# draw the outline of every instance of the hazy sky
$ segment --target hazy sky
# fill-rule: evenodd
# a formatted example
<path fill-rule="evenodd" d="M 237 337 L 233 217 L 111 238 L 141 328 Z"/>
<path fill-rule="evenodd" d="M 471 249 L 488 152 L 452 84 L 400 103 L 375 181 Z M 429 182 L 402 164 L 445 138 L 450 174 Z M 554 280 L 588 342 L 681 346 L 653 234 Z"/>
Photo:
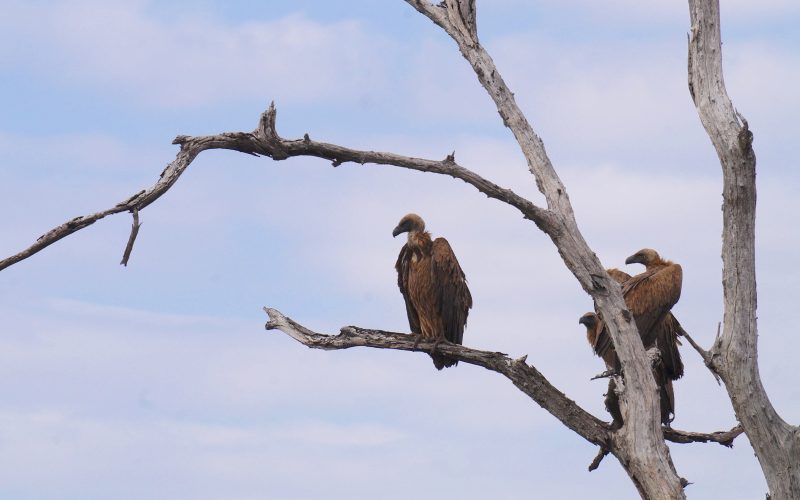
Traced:
<path fill-rule="evenodd" d="M 132 222 L 127 214 L 110 217 L 0 273 L 0 497 L 19 499 L 408 499 L 637 498 L 635 490 L 613 457 L 591 474 L 585 470 L 597 451 L 496 374 L 465 364 L 437 373 L 426 354 L 357 349 L 335 352 L 311 351 L 278 332 L 265 332 L 263 306 L 275 307 L 316 331 L 335 333 L 342 325 L 408 330 L 393 266 L 402 241 L 391 238 L 392 227 L 408 211 L 422 214 L 434 236 L 447 236 L 467 275 L 475 301 L 464 340 L 470 346 L 523 356 L 577 403 L 604 420 L 604 382 L 588 380 L 604 368 L 586 343 L 578 317 L 593 306 L 559 258 L 551 242 L 515 210 L 485 197 L 461 181 L 389 167 L 342 165 L 302 158 L 280 162 L 221 151 L 204 152 L 166 195 L 141 213 L 143 224 L 128 268 L 118 266 Z M 452 41 L 402 0 L 334 2 L 296 1 L 0 1 L 0 240 L 0 257 L 16 253 L 68 218 L 105 209 L 152 184 L 175 153 L 174 136 L 252 130 L 271 100 L 278 105 L 278 133 L 440 160 L 454 149 L 459 163 L 540 203 L 541 197 L 508 130 Z M 672 1 L 478 0 L 478 31 L 566 183 L 583 234 L 606 266 L 623 266 L 624 258 L 645 245 L 684 265 L 684 294 L 673 311 L 697 340 L 709 347 L 721 317 L 721 169 L 688 95 L 686 80 L 687 5 Z M 798 181 L 794 155 L 800 111 L 800 4 L 795 0 L 723 1 L 723 51 L 728 91 L 755 133 L 759 189 L 757 244 L 761 375 L 775 405 L 786 420 L 800 423 L 800 391 L 794 363 L 800 340 L 792 331 L 796 312 Z M 731 450 L 715 445 L 671 445 L 672 456 L 692 498 L 762 499 L 767 487 L 745 437 Z M 686 376 L 676 384 L 676 428 L 698 431 L 726 430 L 736 424 L 727 397 L 693 352 L 685 346 Z"/>

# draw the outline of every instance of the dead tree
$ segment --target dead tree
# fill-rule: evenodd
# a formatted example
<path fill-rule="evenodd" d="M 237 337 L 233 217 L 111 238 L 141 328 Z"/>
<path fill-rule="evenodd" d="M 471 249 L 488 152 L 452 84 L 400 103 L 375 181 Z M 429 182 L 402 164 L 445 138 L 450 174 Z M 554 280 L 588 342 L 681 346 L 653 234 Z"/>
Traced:
<path fill-rule="evenodd" d="M 754 254 L 755 160 L 748 123 L 734 110 L 722 81 L 718 0 L 689 0 L 691 19 L 689 46 L 689 88 L 703 123 L 718 152 L 724 173 L 724 219 L 723 250 L 725 305 L 724 331 L 709 352 L 695 346 L 711 370 L 724 381 L 741 425 L 727 432 L 704 434 L 662 429 L 656 387 L 642 343 L 617 285 L 580 234 L 566 189 L 553 167 L 542 142 L 517 105 L 513 95 L 478 38 L 475 0 L 447 0 L 435 5 L 426 0 L 404 0 L 449 34 L 496 106 L 504 124 L 513 133 L 547 205 L 543 208 L 457 164 L 453 155 L 437 161 L 379 152 L 355 150 L 311 139 L 307 134 L 301 139 L 284 139 L 277 134 L 275 106 L 270 106 L 254 131 L 192 137 L 179 136 L 173 141 L 181 150 L 155 183 L 109 209 L 73 219 L 44 234 L 32 246 L 0 262 L 0 271 L 112 213 L 131 212 L 135 220 L 122 262 L 127 262 L 137 234 L 139 212 L 166 192 L 200 153 L 209 149 L 227 149 L 281 161 L 297 155 L 327 159 L 335 166 L 346 162 L 381 164 L 446 175 L 465 181 L 484 194 L 513 206 L 551 238 L 563 261 L 604 316 L 620 361 L 625 382 L 620 389 L 620 402 L 625 424 L 617 430 L 578 407 L 523 358 L 512 359 L 501 353 L 484 352 L 457 345 L 440 345 L 443 354 L 498 372 L 573 431 L 600 448 L 589 470 L 595 468 L 606 454 L 615 455 L 644 499 L 683 498 L 685 481 L 676 472 L 664 439 L 679 443 L 714 441 L 728 446 L 743 429 L 753 443 L 774 499 L 800 498 L 800 451 L 796 427 L 784 423 L 771 406 L 757 374 Z M 265 309 L 269 316 L 267 328 L 280 330 L 311 348 L 338 349 L 360 346 L 414 351 L 430 349 L 426 344 L 415 345 L 407 335 L 348 326 L 335 336 L 316 334 L 273 309 Z"/>

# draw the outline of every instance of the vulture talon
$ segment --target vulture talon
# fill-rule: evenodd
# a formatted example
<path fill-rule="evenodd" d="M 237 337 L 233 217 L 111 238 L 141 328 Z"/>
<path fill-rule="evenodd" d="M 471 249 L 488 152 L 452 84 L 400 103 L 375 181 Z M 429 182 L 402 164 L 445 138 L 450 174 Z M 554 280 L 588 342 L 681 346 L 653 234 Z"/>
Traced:
<path fill-rule="evenodd" d="M 430 353 L 432 355 L 436 354 L 437 351 L 440 344 L 443 340 L 443 338 L 442 337 L 438 337 L 434 342 Z"/>

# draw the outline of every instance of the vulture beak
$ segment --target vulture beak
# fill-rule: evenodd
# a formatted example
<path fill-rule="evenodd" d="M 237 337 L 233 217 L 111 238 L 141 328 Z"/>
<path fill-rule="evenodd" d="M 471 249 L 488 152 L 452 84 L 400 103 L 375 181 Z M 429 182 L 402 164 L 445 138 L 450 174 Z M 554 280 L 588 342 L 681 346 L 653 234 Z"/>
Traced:
<path fill-rule="evenodd" d="M 635 255 L 629 256 L 625 261 L 626 266 L 628 264 L 640 263 L 643 262 L 639 259 L 642 257 L 637 254 L 633 254 Z"/>
<path fill-rule="evenodd" d="M 400 234 L 406 231 L 399 225 L 396 227 L 395 227 L 392 233 L 393 237 L 395 237 Z"/>
<path fill-rule="evenodd" d="M 588 326 L 592 319 L 592 317 L 587 315 L 585 315 L 579 318 L 579 324 L 584 324 L 582 325 Z"/>

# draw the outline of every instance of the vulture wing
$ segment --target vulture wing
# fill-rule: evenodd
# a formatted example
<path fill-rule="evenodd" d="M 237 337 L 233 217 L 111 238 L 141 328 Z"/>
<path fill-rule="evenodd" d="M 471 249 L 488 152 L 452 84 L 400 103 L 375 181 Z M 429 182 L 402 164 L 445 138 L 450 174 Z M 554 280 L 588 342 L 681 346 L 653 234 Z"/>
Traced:
<path fill-rule="evenodd" d="M 465 276 L 448 241 L 443 238 L 438 238 L 433 241 L 431 255 L 432 276 L 439 310 L 441 315 L 444 338 L 453 343 L 461 344 L 463 340 L 463 332 L 466 325 L 469 310 L 472 306 L 472 298 L 466 282 Z"/>
<path fill-rule="evenodd" d="M 398 285 L 405 302 L 410 329 L 413 334 L 421 334 L 419 315 L 410 298 L 408 287 L 411 259 L 413 251 L 409 249 L 407 244 L 402 247 L 395 266 L 398 273 Z"/>
<path fill-rule="evenodd" d="M 682 270 L 679 264 L 671 264 L 655 268 L 632 277 L 623 284 L 622 291 L 627 306 L 634 317 L 645 348 L 652 347 L 655 342 L 656 332 L 653 327 L 659 323 L 670 310 L 680 297 L 682 281 Z"/>
<path fill-rule="evenodd" d="M 614 346 L 610 336 L 606 328 L 605 323 L 602 319 L 599 319 L 595 332 L 596 332 L 593 348 L 596 355 L 603 359 L 606 365 L 607 369 L 618 369 L 618 361 L 615 352 Z"/>
<path fill-rule="evenodd" d="M 666 375 L 669 380 L 676 380 L 684 375 L 684 368 L 678 347 L 680 343 L 677 337 L 682 336 L 685 332 L 681 325 L 671 312 L 664 317 L 661 323 L 656 326 L 655 336 L 658 347 L 661 353 L 662 361 Z"/>

